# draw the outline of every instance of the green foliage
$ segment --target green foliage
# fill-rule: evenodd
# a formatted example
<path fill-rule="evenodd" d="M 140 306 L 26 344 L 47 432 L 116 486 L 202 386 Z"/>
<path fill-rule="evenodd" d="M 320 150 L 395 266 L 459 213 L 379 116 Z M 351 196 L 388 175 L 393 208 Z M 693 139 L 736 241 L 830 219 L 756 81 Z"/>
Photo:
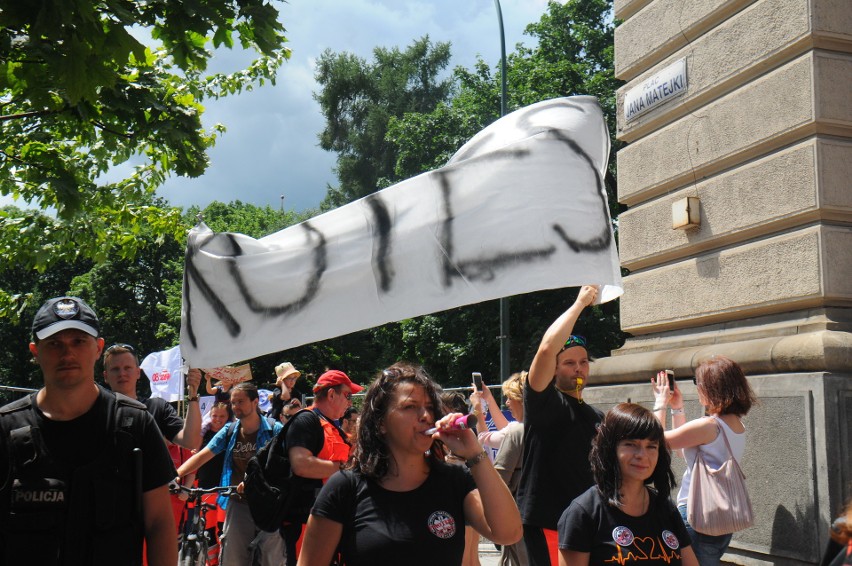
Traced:
<path fill-rule="evenodd" d="M 199 215 L 207 226 L 217 232 L 234 232 L 242 234 L 258 239 L 276 232 L 300 221 L 298 216 L 291 211 L 280 212 L 269 206 L 260 207 L 237 200 L 227 204 L 215 201 L 201 211 L 198 207 L 190 207 L 185 216 L 187 224 L 193 224 Z"/>
<path fill-rule="evenodd" d="M 169 175 L 200 176 L 208 166 L 207 154 L 222 126 L 206 131 L 200 126 L 204 100 L 237 93 L 274 79 L 278 68 L 289 55 L 276 9 L 264 0 L 155 0 L 147 2 L 67 0 L 63 2 L 0 0 L 0 195 L 14 197 L 42 210 L 55 211 L 55 217 L 20 211 L 0 214 L 0 260 L 43 272 L 57 262 L 89 258 L 99 263 L 112 253 L 127 259 L 138 253 L 142 226 L 158 241 L 181 236 L 180 213 L 150 202 L 155 190 Z M 247 68 L 234 73 L 204 76 L 213 48 L 233 46 L 235 32 L 241 46 L 260 55 Z M 0 290 L 0 315 L 11 315 L 21 306 L 20 299 L 5 289 Z M 136 164 L 124 180 L 106 181 L 121 164 Z"/>
<path fill-rule="evenodd" d="M 9 347 L 0 354 L 0 384 L 33 387 L 40 385 L 41 377 L 26 347 L 30 339 L 30 324 L 37 308 L 48 298 L 71 293 L 84 298 L 98 313 L 102 326 L 102 333 L 108 344 L 119 342 L 132 344 L 141 356 L 179 344 L 185 235 L 200 213 L 214 230 L 241 233 L 259 238 L 305 219 L 291 211 L 282 212 L 237 201 L 229 204 L 215 202 L 202 210 L 192 208 L 181 216 L 178 210 L 177 236 L 160 237 L 145 223 L 138 223 L 139 231 L 133 242 L 136 251 L 132 258 L 126 255 L 126 246 L 107 247 L 96 264 L 80 255 L 68 255 L 73 261 L 55 263 L 41 273 L 26 266 L 13 263 L 0 263 L 0 287 L 16 295 L 20 309 L 0 324 L 0 336 Z M 318 365 L 336 359 L 351 364 L 355 356 L 331 354 L 327 345 L 312 345 L 304 348 L 309 360 L 316 360 Z M 252 360 L 255 375 L 271 376 L 275 356 Z M 36 212 L 29 212 L 34 226 L 51 228 L 56 220 Z M 355 338 L 340 339 L 357 352 L 360 345 Z M 4 211 L 11 216 L 24 213 L 8 206 Z M 152 201 L 152 208 L 164 209 L 163 201 Z"/>
<path fill-rule="evenodd" d="M 372 193 L 399 180 L 394 171 L 397 158 L 394 147 L 386 138 L 389 120 L 409 112 L 428 113 L 449 96 L 452 82 L 436 78 L 449 62 L 450 50 L 448 43 L 432 44 L 427 36 L 416 41 L 405 50 L 375 48 L 371 64 L 353 54 L 324 51 L 317 63 L 316 79 L 323 89 L 316 97 L 327 123 L 320 137 L 321 148 L 338 153 L 336 172 L 341 185 L 329 189 L 322 209 L 334 208 Z"/>

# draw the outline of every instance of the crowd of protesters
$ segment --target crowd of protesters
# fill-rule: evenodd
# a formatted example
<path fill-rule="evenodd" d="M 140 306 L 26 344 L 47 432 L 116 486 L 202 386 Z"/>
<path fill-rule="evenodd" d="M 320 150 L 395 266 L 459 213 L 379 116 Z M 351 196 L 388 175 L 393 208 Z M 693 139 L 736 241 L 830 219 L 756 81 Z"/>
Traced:
<path fill-rule="evenodd" d="M 189 369 L 184 419 L 166 401 L 136 398 L 140 362 L 132 345 L 118 343 L 106 348 L 96 313 L 77 297 L 60 297 L 46 302 L 35 315 L 30 349 L 44 376 L 43 389 L 0 409 L 0 555 L 5 563 L 174 566 L 185 512 L 182 499 L 169 496 L 168 484 L 175 481 L 207 487 L 237 485 L 236 494 L 220 497 L 208 536 L 220 541 L 217 563 L 230 566 L 312 566 L 375 564 L 478 564 L 477 549 L 480 535 L 502 548 L 502 565 L 677 564 L 719 565 L 732 534 L 709 536 L 688 523 L 690 468 L 699 451 L 712 467 L 724 462 L 726 445 L 738 462 L 743 459 L 746 442 L 745 416 L 757 399 L 738 363 L 718 355 L 703 362 L 695 369 L 695 391 L 707 414 L 687 422 L 683 393 L 666 371 L 651 379 L 654 409 L 623 402 L 604 414 L 582 397 L 590 379 L 588 341 L 573 331 L 581 312 L 596 301 L 597 288 L 585 286 L 573 304 L 546 329 L 528 372 L 516 373 L 502 385 L 508 416 L 488 389 L 473 384 L 470 398 L 448 393 L 420 366 L 401 361 L 380 372 L 366 388 L 361 404 L 353 406 L 353 395 L 365 389 L 338 368 L 324 371 L 311 386 L 312 402 L 296 392 L 301 372 L 289 361 L 277 366 L 267 414 L 260 413 L 261 395 L 251 382 L 206 384 L 206 391 L 216 398 L 208 414 L 202 417 L 198 401 L 201 371 Z M 248 461 L 279 433 L 283 438 L 296 486 L 287 519 L 272 533 L 258 529 L 241 494 Z M 674 502 L 669 497 L 677 483 L 671 469 L 671 449 L 684 456 L 687 466 Z M 843 534 L 840 554 L 833 564 L 849 563 L 848 536 Z M 103 356 L 105 388 L 95 382 L 95 363 Z M 468 411 L 476 418 L 478 431 L 464 425 Z M 667 407 L 673 419 L 667 431 Z"/>

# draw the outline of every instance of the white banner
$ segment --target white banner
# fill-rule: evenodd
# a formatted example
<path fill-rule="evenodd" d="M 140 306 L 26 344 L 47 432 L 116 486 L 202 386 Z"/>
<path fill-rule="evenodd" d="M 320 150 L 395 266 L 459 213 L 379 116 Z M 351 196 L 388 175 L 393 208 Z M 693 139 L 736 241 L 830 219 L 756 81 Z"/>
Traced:
<path fill-rule="evenodd" d="M 258 389 L 259 401 L 259 409 L 264 415 L 270 411 L 272 407 L 271 405 L 270 396 L 272 395 L 272 391 L 265 389 Z"/>
<path fill-rule="evenodd" d="M 180 347 L 177 346 L 168 350 L 149 354 L 140 365 L 150 380 L 151 396 L 162 398 L 169 402 L 178 401 L 184 399 L 184 377 L 182 371 L 182 360 Z"/>
<path fill-rule="evenodd" d="M 419 176 L 259 240 L 232 233 L 215 233 L 201 223 L 188 234 L 182 309 L 181 348 L 190 368 L 219 366 L 399 320 L 520 293 L 587 284 L 603 285 L 600 301 L 612 300 L 622 294 L 620 270 L 604 185 L 609 146 L 608 132 L 600 107 L 593 97 L 570 97 L 541 102 L 509 114 L 480 132 L 457 152 L 445 167 Z"/>
<path fill-rule="evenodd" d="M 215 403 L 215 395 L 203 396 L 199 395 L 199 406 L 202 416 L 202 427 L 206 425 L 210 422 L 210 412 L 212 408 Z"/>

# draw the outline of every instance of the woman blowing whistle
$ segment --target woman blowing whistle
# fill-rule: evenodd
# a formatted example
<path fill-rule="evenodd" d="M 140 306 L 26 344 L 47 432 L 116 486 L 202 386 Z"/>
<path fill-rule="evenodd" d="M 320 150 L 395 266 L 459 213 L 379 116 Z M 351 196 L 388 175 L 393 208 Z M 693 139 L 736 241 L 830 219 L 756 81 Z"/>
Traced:
<path fill-rule="evenodd" d="M 421 367 L 398 362 L 384 371 L 370 386 L 364 401 L 353 458 L 349 468 L 331 477 L 320 493 L 309 520 L 299 561 L 300 566 L 327 566 L 338 549 L 346 566 L 386 564 L 429 565 L 442 564 L 461 565 L 465 542 L 465 524 L 472 525 L 481 535 L 498 544 L 513 544 L 523 536 L 520 516 L 510 492 L 486 456 L 473 430 L 456 428 L 460 413 L 442 414 L 437 385 Z M 446 448 L 465 461 L 466 467 L 444 463 Z M 432 435 L 425 434 L 432 426 L 438 429 Z"/>

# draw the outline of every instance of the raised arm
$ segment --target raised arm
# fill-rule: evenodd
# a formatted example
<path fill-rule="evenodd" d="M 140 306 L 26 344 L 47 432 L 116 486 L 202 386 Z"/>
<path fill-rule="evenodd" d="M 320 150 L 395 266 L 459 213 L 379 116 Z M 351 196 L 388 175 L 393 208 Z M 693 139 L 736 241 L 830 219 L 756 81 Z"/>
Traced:
<path fill-rule="evenodd" d="M 666 407 L 671 406 L 672 422 L 672 429 L 665 432 L 665 436 L 670 448 L 679 452 L 684 448 L 689 448 L 709 443 L 715 439 L 717 431 L 715 424 L 711 419 L 695 419 L 687 424 L 684 408 L 683 396 L 675 381 L 673 392 L 669 386 L 669 378 L 665 371 L 661 371 L 650 381 L 655 397 L 655 402 L 653 410 L 655 416 L 666 429 Z"/>
<path fill-rule="evenodd" d="M 209 374 L 205 374 L 206 383 L 205 387 L 208 394 L 209 395 L 215 395 L 217 391 L 216 387 L 212 385 L 211 378 Z"/>
<path fill-rule="evenodd" d="M 576 300 L 563 314 L 552 323 L 545 333 L 533 361 L 527 378 L 530 387 L 535 391 L 543 391 L 551 382 L 555 374 L 557 356 L 572 332 L 575 324 L 584 308 L 592 304 L 597 297 L 597 286 L 582 286 Z"/>
<path fill-rule="evenodd" d="M 482 391 L 482 397 L 486 402 L 493 423 L 498 431 L 502 431 L 507 426 L 509 422 L 501 410 L 499 404 L 494 397 L 489 387 L 485 385 Z"/>
<path fill-rule="evenodd" d="M 439 437 L 450 449 L 453 453 L 466 461 L 477 487 L 464 498 L 465 521 L 478 532 L 496 544 L 514 544 L 522 538 L 523 530 L 519 510 L 508 488 L 486 455 L 473 432 L 469 430 L 455 431 L 445 429 L 461 414 L 453 413 L 442 418 L 436 425 L 439 429 Z"/>
<path fill-rule="evenodd" d="M 194 368 L 189 370 L 186 378 L 188 395 L 187 410 L 184 421 L 184 426 L 173 439 L 173 442 L 191 450 L 195 450 L 200 447 L 202 438 L 201 431 L 201 423 L 202 419 L 198 397 L 198 390 L 201 379 L 201 373 L 199 369 Z"/>

